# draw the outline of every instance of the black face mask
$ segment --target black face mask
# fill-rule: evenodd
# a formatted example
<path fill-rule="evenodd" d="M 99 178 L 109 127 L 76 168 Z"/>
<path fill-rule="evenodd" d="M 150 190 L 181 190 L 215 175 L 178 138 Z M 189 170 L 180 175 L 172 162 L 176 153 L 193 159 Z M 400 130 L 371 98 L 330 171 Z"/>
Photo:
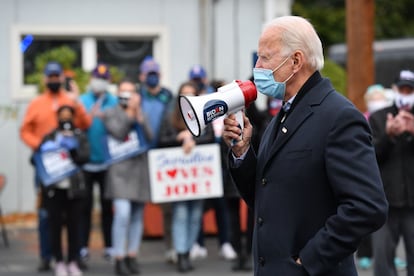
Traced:
<path fill-rule="evenodd" d="M 156 73 L 150 72 L 152 73 L 148 73 L 146 80 L 146 84 L 151 88 L 155 88 L 159 83 L 159 77 L 157 73 Z"/>
<path fill-rule="evenodd" d="M 198 78 L 192 80 L 196 83 L 196 84 L 198 88 L 198 89 L 200 92 L 204 90 L 206 87 L 202 80 Z"/>
<path fill-rule="evenodd" d="M 64 131 L 63 130 L 67 131 L 69 130 L 73 130 L 74 128 L 73 122 L 70 120 L 59 120 L 58 124 L 59 130 L 60 130 Z"/>
<path fill-rule="evenodd" d="M 60 91 L 59 90 L 61 86 L 61 82 L 49 82 L 46 84 L 48 88 L 48 90 L 49 88 L 52 93 L 56 93 Z"/>

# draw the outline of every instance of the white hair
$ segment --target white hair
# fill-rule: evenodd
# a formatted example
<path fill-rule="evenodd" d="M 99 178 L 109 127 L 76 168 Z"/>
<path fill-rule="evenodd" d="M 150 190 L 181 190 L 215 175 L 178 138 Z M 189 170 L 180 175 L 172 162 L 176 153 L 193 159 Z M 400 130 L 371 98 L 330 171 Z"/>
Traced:
<path fill-rule="evenodd" d="M 301 50 L 306 57 L 311 67 L 316 70 L 320 70 L 323 68 L 324 62 L 323 50 L 321 41 L 314 28 L 308 20 L 298 16 L 282 16 L 274 19 L 265 25 L 264 31 L 270 28 L 277 28 L 281 30 L 282 50 L 283 54 L 287 55 L 296 50 Z"/>

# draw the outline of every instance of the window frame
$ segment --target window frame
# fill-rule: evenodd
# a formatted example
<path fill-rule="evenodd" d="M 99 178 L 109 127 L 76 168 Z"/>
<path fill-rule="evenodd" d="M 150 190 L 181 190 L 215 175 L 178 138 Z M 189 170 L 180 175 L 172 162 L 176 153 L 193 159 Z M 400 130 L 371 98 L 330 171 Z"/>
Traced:
<path fill-rule="evenodd" d="M 121 39 L 125 39 L 133 37 L 140 38 L 153 39 L 153 48 L 154 58 L 162 65 L 163 83 L 169 84 L 170 61 L 169 54 L 169 35 L 166 27 L 159 25 L 152 25 L 148 26 L 140 25 L 121 25 L 117 26 L 111 25 L 106 26 L 74 25 L 70 26 L 30 25 L 15 25 L 11 27 L 10 60 L 10 68 L 11 76 L 10 80 L 11 96 L 12 100 L 28 100 L 33 98 L 38 95 L 37 86 L 24 84 L 23 59 L 24 54 L 20 50 L 21 37 L 28 34 L 35 36 L 50 37 L 55 39 L 66 38 L 79 38 L 80 40 L 89 39 L 101 39 L 107 37 L 118 37 Z M 87 66 L 82 59 L 82 66 L 86 71 L 91 69 L 83 67 Z"/>

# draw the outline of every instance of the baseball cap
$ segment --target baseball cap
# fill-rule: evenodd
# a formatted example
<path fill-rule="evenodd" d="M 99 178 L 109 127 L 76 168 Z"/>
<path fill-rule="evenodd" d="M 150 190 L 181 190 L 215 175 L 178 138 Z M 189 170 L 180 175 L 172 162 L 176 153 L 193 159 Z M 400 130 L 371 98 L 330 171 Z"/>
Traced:
<path fill-rule="evenodd" d="M 402 70 L 396 80 L 395 83 L 398 87 L 405 86 L 409 86 L 413 88 L 414 88 L 414 74 L 412 71 L 406 70 Z"/>
<path fill-rule="evenodd" d="M 151 57 L 148 57 L 144 59 L 140 66 L 140 72 L 146 74 L 150 73 L 151 72 L 159 73 L 160 71 L 160 67 L 158 63 Z"/>
<path fill-rule="evenodd" d="M 92 76 L 96 78 L 106 79 L 110 79 L 111 75 L 110 74 L 109 67 L 105 64 L 102 63 L 98 64 L 96 68 L 92 71 Z"/>
<path fill-rule="evenodd" d="M 207 75 L 205 69 L 200 65 L 194 65 L 190 70 L 189 74 L 189 78 L 192 79 L 201 78 L 205 78 Z"/>
<path fill-rule="evenodd" d="M 44 69 L 44 73 L 46 76 L 55 75 L 60 75 L 62 72 L 62 68 L 60 64 L 57 62 L 53 61 L 48 63 L 47 63 Z"/>

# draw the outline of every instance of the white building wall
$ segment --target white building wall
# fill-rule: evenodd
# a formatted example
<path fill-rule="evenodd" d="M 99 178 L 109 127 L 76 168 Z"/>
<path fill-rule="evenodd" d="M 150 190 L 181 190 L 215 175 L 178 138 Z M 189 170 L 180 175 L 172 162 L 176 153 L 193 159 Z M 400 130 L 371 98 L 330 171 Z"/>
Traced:
<path fill-rule="evenodd" d="M 15 29 L 22 26 L 30 27 L 43 26 L 71 28 L 75 26 L 80 29 L 107 26 L 121 30 L 133 26 L 160 26 L 165 29 L 163 44 L 155 46 L 156 57 L 161 64 L 164 84 L 175 91 L 181 82 L 187 79 L 189 69 L 193 64 L 202 63 L 209 71 L 209 79 L 218 78 L 228 81 L 235 79 L 246 79 L 251 75 L 252 53 L 257 47 L 257 40 L 260 34 L 264 18 L 264 0 L 257 1 L 245 0 L 126 0 L 119 1 L 113 0 L 0 0 L 0 173 L 6 174 L 8 181 L 5 189 L 0 196 L 0 203 L 5 213 L 18 212 L 30 212 L 35 210 L 35 197 L 32 168 L 29 163 L 30 150 L 20 141 L 19 130 L 27 105 L 31 98 L 17 99 L 11 95 L 19 95 L 21 87 L 14 87 L 13 82 L 20 73 L 14 71 L 20 67 L 13 63 L 22 61 L 12 56 L 12 34 Z M 207 24 L 204 29 L 208 31 L 207 41 L 200 42 L 200 32 L 203 28 L 202 24 Z M 7 107 L 18 111 L 14 119 L 5 111 Z M 205 11 L 208 16 L 200 17 L 203 6 L 210 10 Z"/>

